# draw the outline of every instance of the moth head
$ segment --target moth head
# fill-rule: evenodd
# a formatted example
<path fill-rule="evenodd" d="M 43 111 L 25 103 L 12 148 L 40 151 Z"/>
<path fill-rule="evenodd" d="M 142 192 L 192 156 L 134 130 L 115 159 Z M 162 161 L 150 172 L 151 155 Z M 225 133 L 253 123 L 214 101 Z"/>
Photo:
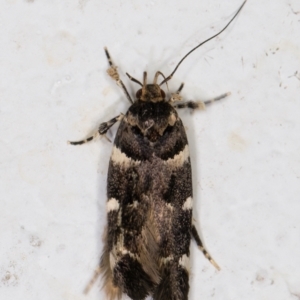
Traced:
<path fill-rule="evenodd" d="M 136 95 L 137 99 L 142 101 L 149 102 L 159 102 L 164 101 L 165 97 L 165 93 L 156 82 L 156 78 L 157 79 L 155 76 L 154 83 L 152 84 L 147 84 L 147 74 L 148 73 L 144 72 L 142 88 L 137 91 Z"/>

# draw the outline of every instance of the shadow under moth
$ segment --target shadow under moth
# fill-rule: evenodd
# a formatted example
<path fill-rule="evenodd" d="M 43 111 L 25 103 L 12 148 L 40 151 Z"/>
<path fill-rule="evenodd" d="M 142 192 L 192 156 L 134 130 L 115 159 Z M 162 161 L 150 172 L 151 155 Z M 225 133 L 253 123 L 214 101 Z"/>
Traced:
<path fill-rule="evenodd" d="M 199 47 L 223 32 L 231 23 L 245 5 L 246 0 L 226 26 L 218 33 L 196 46 L 183 57 L 170 75 L 166 77 L 159 71 L 155 74 L 153 83 L 147 83 L 147 73 L 144 71 L 142 83 L 126 73 L 131 80 L 141 86 L 136 95 L 136 99 L 133 101 L 120 77 L 116 67 L 113 63 L 107 49 L 105 51 L 110 67 L 107 72 L 123 90 L 131 105 L 125 115 L 121 114 L 101 124 L 96 134 L 84 140 L 69 143 L 73 145 L 83 144 L 105 134 L 116 122 L 120 122 L 116 135 L 109 164 L 107 183 L 107 226 L 104 238 L 104 250 L 98 268 L 86 289 L 86 293 L 101 273 L 103 277 L 103 287 L 109 300 L 121 299 L 123 293 L 135 300 L 141 300 L 149 296 L 156 300 L 187 300 L 189 291 L 189 268 L 190 242 L 192 238 L 210 262 L 219 270 L 219 267 L 205 249 L 192 219 L 193 194 L 191 165 L 187 138 L 183 124 L 177 113 L 176 109 L 188 108 L 193 109 L 202 109 L 208 104 L 226 97 L 229 93 L 224 94 L 208 101 L 183 101 L 180 95 L 183 85 L 173 94 L 167 95 L 160 87 L 170 80 L 184 59 Z M 158 84 L 159 75 L 165 78 Z"/>

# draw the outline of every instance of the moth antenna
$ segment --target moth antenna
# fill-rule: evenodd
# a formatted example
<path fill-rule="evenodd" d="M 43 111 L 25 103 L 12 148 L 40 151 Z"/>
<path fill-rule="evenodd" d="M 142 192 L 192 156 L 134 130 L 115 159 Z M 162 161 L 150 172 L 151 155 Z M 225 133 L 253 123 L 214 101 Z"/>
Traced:
<path fill-rule="evenodd" d="M 221 34 L 224 30 L 226 30 L 228 26 L 229 26 L 239 13 L 247 1 L 248 0 L 245 0 L 238 10 L 232 18 L 223 29 L 216 34 L 209 38 L 203 42 L 202 42 L 187 53 L 179 62 L 176 66 L 172 73 L 159 84 L 160 86 L 171 79 L 177 70 L 180 65 L 191 53 L 204 44 L 214 38 Z"/>

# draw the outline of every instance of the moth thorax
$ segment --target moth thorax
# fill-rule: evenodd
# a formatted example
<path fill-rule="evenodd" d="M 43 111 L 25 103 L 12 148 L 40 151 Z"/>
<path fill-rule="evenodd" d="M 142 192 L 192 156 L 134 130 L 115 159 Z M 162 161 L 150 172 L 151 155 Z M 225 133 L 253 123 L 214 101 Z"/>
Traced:
<path fill-rule="evenodd" d="M 136 94 L 137 99 L 140 100 L 147 102 L 159 102 L 164 100 L 165 98 L 165 92 L 160 88 L 158 84 L 145 84 L 142 89 L 138 90 Z"/>

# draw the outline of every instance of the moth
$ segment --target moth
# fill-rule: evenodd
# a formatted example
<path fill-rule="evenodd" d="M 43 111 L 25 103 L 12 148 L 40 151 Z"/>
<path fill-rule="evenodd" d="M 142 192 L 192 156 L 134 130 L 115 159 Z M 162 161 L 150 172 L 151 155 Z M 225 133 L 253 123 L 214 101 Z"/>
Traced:
<path fill-rule="evenodd" d="M 120 77 L 107 49 L 105 51 L 110 66 L 107 72 L 123 90 L 131 105 L 126 113 L 118 115 L 107 122 L 101 123 L 96 134 L 84 140 L 68 143 L 78 145 L 91 141 L 97 136 L 103 136 L 115 123 L 120 122 L 114 142 L 109 164 L 107 180 L 107 227 L 105 232 L 103 253 L 97 270 L 86 290 L 88 291 L 99 275 L 103 275 L 103 285 L 108 300 L 121 299 L 124 293 L 134 300 L 142 300 L 149 296 L 156 300 L 187 300 L 189 291 L 189 269 L 190 243 L 192 238 L 210 262 L 219 270 L 219 267 L 204 247 L 192 219 L 193 194 L 191 165 L 187 137 L 184 127 L 176 109 L 188 108 L 193 109 L 203 108 L 208 104 L 226 97 L 229 92 L 206 102 L 196 101 L 182 101 L 180 94 L 184 84 L 173 94 L 169 95 L 160 87 L 169 81 L 185 58 L 202 45 L 222 33 L 234 19 L 245 5 L 246 0 L 225 27 L 218 33 L 196 46 L 183 57 L 169 76 L 165 77 L 162 72 L 157 71 L 152 84 L 147 82 L 147 72 L 143 73 L 143 83 L 126 73 L 131 80 L 142 87 L 136 92 L 136 99 L 133 101 Z M 164 78 L 158 85 L 157 81 L 160 75 Z"/>

